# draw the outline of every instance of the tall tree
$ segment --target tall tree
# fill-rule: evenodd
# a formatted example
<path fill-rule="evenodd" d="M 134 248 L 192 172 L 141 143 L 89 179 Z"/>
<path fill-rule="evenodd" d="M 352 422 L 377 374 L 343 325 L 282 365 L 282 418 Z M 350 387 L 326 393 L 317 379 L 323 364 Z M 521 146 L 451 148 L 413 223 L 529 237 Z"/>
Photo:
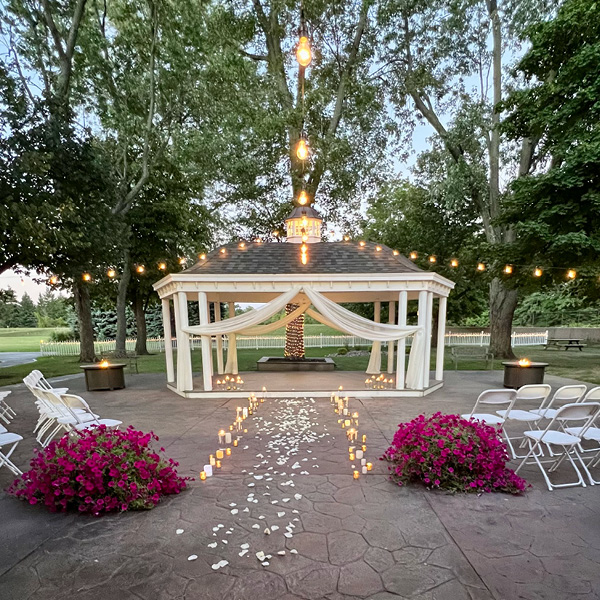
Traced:
<path fill-rule="evenodd" d="M 514 51 L 527 14 L 538 16 L 549 10 L 541 3 L 531 2 L 518 6 L 493 0 L 466 2 L 462 0 L 440 0 L 432 2 L 395 0 L 386 0 L 379 5 L 379 21 L 385 32 L 385 42 L 381 47 L 381 65 L 375 75 L 387 83 L 391 98 L 405 124 L 412 125 L 417 120 L 424 120 L 433 128 L 461 180 L 462 202 L 470 204 L 477 209 L 487 241 L 492 247 L 514 242 L 515 232 L 510 226 L 498 222 L 506 189 L 501 182 L 515 175 L 523 176 L 530 172 L 537 137 L 522 137 L 516 146 L 503 143 L 500 128 L 502 94 L 510 82 L 510 75 L 503 60 Z M 513 357 L 510 341 L 512 319 L 517 303 L 517 290 L 505 285 L 500 277 L 494 277 L 489 284 L 491 350 L 499 357 Z"/>
<path fill-rule="evenodd" d="M 579 267 L 588 293 L 598 297 L 597 282 L 600 271 L 600 106 L 600 23 L 597 4 L 590 0 L 566 0 L 553 20 L 530 27 L 528 32 L 532 46 L 518 66 L 530 85 L 528 89 L 514 92 L 505 104 L 509 114 L 503 126 L 512 138 L 527 136 L 541 140 L 533 157 L 533 170 L 530 175 L 519 177 L 512 186 L 513 193 L 506 206 L 503 221 L 516 229 L 517 237 L 508 255 L 519 258 L 529 276 L 535 267 L 544 269 L 546 278 L 564 282 L 569 267 Z"/>

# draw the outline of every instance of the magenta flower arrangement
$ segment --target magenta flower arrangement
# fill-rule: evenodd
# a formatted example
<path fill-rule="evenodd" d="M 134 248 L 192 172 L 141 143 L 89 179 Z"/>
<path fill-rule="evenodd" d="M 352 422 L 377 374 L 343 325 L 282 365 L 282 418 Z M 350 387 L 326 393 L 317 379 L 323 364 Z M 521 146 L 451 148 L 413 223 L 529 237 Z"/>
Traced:
<path fill-rule="evenodd" d="M 389 462 L 390 478 L 398 484 L 421 483 L 430 488 L 436 488 L 458 492 L 503 492 L 515 494 L 523 492 L 528 483 L 506 467 L 509 456 L 499 429 L 474 420 L 466 420 L 457 415 L 445 415 L 437 413 L 430 417 L 422 415 L 407 423 L 401 423 L 390 446 L 381 459 Z"/>
<path fill-rule="evenodd" d="M 158 437 L 151 432 L 146 434 L 131 427 L 123 431 L 100 426 L 64 436 L 41 451 L 37 450 L 30 464 L 31 468 L 12 483 L 8 492 L 33 504 L 42 503 L 54 512 L 72 509 L 98 516 L 105 513 L 118 511 L 150 509 L 157 505 L 163 495 L 176 494 L 185 489 L 188 478 L 179 477 L 176 470 L 178 463 L 170 459 L 164 459 L 151 448 L 151 441 L 158 441 Z"/>

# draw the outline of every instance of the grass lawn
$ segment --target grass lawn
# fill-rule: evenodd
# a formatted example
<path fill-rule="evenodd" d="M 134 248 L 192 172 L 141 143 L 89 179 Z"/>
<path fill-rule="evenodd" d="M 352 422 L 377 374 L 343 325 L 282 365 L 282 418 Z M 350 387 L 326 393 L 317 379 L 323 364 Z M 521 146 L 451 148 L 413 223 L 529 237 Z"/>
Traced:
<path fill-rule="evenodd" d="M 587 346 L 583 352 L 576 351 L 544 350 L 539 347 L 520 347 L 515 350 L 518 357 L 526 357 L 532 360 L 549 363 L 548 373 L 600 385 L 600 347 Z M 41 370 L 47 378 L 81 372 L 77 357 L 42 357 L 35 363 L 0 369 L 0 386 L 18 383 L 34 368 Z M 239 350 L 238 355 L 239 371 L 256 371 L 256 361 L 264 355 L 283 356 L 283 349 Z M 154 354 L 149 356 L 142 357 L 137 361 L 140 373 L 150 373 L 165 372 L 165 363 L 163 354 Z M 368 361 L 368 356 L 351 357 L 344 356 L 335 358 L 337 369 L 344 371 L 353 370 L 365 371 Z M 459 363 L 459 370 L 485 370 L 485 362 L 481 360 L 464 360 Z M 335 351 L 335 348 L 312 348 L 307 351 L 308 356 L 324 356 Z M 201 353 L 198 349 L 191 354 L 194 372 L 200 372 Z M 454 367 L 448 357 L 445 362 L 445 368 L 451 371 Z M 495 369 L 502 369 L 501 360 L 495 362 Z M 434 357 L 432 357 L 432 368 L 434 363 Z"/>
<path fill-rule="evenodd" d="M 40 352 L 40 341 L 47 341 L 52 332 L 64 330 L 62 328 L 2 328 L 0 331 L 0 352 Z"/>

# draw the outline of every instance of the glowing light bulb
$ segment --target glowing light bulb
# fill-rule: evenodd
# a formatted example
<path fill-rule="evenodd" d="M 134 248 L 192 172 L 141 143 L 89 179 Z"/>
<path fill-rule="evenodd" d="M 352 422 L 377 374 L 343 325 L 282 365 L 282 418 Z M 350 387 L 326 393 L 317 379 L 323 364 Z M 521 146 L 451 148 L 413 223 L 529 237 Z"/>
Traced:
<path fill-rule="evenodd" d="M 206 254 L 200 254 L 199 257 L 200 260 L 205 260 L 206 258 Z"/>
<path fill-rule="evenodd" d="M 343 238 L 343 240 L 347 242 L 348 241 L 350 240 L 350 237 L 346 235 Z"/>
<path fill-rule="evenodd" d="M 107 276 L 110 278 L 114 278 L 116 275 L 116 271 L 113 269 L 109 269 L 107 272 Z"/>
<path fill-rule="evenodd" d="M 409 258 L 412 260 L 416 260 L 418 257 L 418 253 L 414 251 L 412 251 L 411 253 L 410 251 Z"/>
<path fill-rule="evenodd" d="M 143 274 L 145 271 L 145 267 L 142 265 L 138 265 L 136 268 L 136 272 L 139 274 Z"/>
<path fill-rule="evenodd" d="M 167 266 L 166 263 L 162 262 L 158 264 L 158 269 L 162 271 L 166 270 Z"/>
<path fill-rule="evenodd" d="M 533 275 L 536 277 L 541 277 L 543 273 L 542 269 L 540 268 L 535 268 Z"/>
<path fill-rule="evenodd" d="M 298 159 L 303 161 L 308 158 L 309 154 L 307 143 L 305 138 L 301 137 L 298 142 L 296 150 L 296 154 Z"/>
<path fill-rule="evenodd" d="M 567 272 L 567 278 L 571 279 L 575 279 L 577 275 L 577 272 L 573 269 L 569 269 Z"/>
<path fill-rule="evenodd" d="M 186 263 L 186 258 L 184 257 L 179 258 L 179 261 L 178 261 L 180 265 L 185 265 Z"/>
<path fill-rule="evenodd" d="M 296 51 L 296 55 L 297 61 L 301 66 L 306 67 L 311 63 L 312 59 L 312 53 L 309 42 L 307 37 L 303 35 L 300 38 L 298 46 Z"/>
<path fill-rule="evenodd" d="M 243 249 L 244 247 L 245 249 L 245 244 L 244 242 L 240 242 L 239 244 L 239 248 Z"/>
<path fill-rule="evenodd" d="M 226 249 L 225 248 L 221 248 L 220 251 L 221 254 L 225 254 L 226 253 Z"/>
<path fill-rule="evenodd" d="M 84 273 L 82 276 L 83 280 L 87 282 L 91 281 L 91 275 L 88 273 Z"/>
<path fill-rule="evenodd" d="M 510 265 L 506 265 L 503 270 L 505 274 L 509 275 L 513 273 L 513 267 Z"/>
<path fill-rule="evenodd" d="M 432 255 L 428 257 L 429 262 L 433 264 L 437 262 L 437 258 L 434 256 Z"/>
<path fill-rule="evenodd" d="M 456 259 L 451 259 L 450 264 L 450 266 L 454 268 L 458 267 L 459 261 Z"/>
<path fill-rule="evenodd" d="M 359 244 L 360 247 L 364 247 L 366 246 L 366 242 L 364 241 L 360 241 Z"/>
<path fill-rule="evenodd" d="M 477 268 L 478 271 L 485 271 L 485 267 L 486 268 L 484 263 L 478 263 Z"/>
<path fill-rule="evenodd" d="M 377 252 L 381 252 L 382 248 L 381 246 L 376 246 L 376 250 Z"/>
<path fill-rule="evenodd" d="M 49 281 L 51 285 L 56 285 L 58 282 L 58 277 L 55 275 L 54 275 L 50 277 Z"/>
<path fill-rule="evenodd" d="M 393 254 L 394 256 L 398 256 L 399 255 L 399 251 L 395 250 L 393 250 Z"/>
<path fill-rule="evenodd" d="M 302 190 L 299 195 L 298 198 L 298 204 L 302 206 L 306 206 L 309 202 L 309 198 L 307 192 L 304 190 Z"/>

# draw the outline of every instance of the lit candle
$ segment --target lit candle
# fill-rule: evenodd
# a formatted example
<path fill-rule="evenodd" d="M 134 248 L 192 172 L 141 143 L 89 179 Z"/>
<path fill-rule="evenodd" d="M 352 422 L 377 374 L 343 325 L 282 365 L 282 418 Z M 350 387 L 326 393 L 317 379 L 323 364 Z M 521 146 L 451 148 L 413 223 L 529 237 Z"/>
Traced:
<path fill-rule="evenodd" d="M 211 454 L 209 457 L 209 462 L 211 466 L 214 466 L 215 464 L 215 459 L 214 455 Z M 206 471 L 206 467 L 205 465 L 205 469 Z"/>
<path fill-rule="evenodd" d="M 349 446 L 349 452 L 351 453 L 355 451 L 355 446 Z"/>
<path fill-rule="evenodd" d="M 204 481 L 205 479 L 206 481 L 207 476 L 206 472 L 204 470 L 200 472 L 200 479 Z"/>
<path fill-rule="evenodd" d="M 352 413 L 352 418 L 357 419 L 359 418 L 359 413 L 355 411 L 356 412 Z"/>
<path fill-rule="evenodd" d="M 344 419 L 344 423 L 346 427 L 349 427 L 351 425 L 351 421 L 350 419 L 346 419 L 345 421 Z"/>
<path fill-rule="evenodd" d="M 224 430 L 220 430 L 218 433 L 219 444 L 221 444 L 223 443 L 223 439 L 225 435 L 225 431 Z"/>
<path fill-rule="evenodd" d="M 227 444 L 231 444 L 232 442 L 232 434 L 229 432 L 228 431 L 225 435 L 225 443 Z"/>
<path fill-rule="evenodd" d="M 355 459 L 355 454 L 353 453 L 349 453 L 349 459 L 350 461 L 354 461 Z"/>
<path fill-rule="evenodd" d="M 363 444 L 362 447 L 362 451 L 365 452 L 366 452 L 367 448 L 366 444 Z"/>
<path fill-rule="evenodd" d="M 216 455 L 217 463 L 219 459 L 223 459 L 224 455 L 224 451 L 222 449 L 218 449 L 216 452 Z"/>
<path fill-rule="evenodd" d="M 357 450 L 355 454 L 357 459 L 362 459 L 363 457 L 363 451 L 361 450 Z"/>
<path fill-rule="evenodd" d="M 230 425 L 229 427 L 229 431 L 233 431 L 234 427 L 234 425 Z"/>
<path fill-rule="evenodd" d="M 369 462 L 367 462 L 366 467 L 367 465 L 367 470 L 370 471 L 372 470 L 373 466 L 373 464 Z"/>
<path fill-rule="evenodd" d="M 213 474 L 213 465 L 207 464 L 209 465 L 204 465 L 204 471 L 207 477 L 211 477 Z"/>
<path fill-rule="evenodd" d="M 365 443 L 367 439 L 367 437 L 365 433 L 362 437 L 362 442 Z"/>
<path fill-rule="evenodd" d="M 244 428 L 243 432 L 246 433 L 248 432 L 248 429 L 246 428 Z"/>
<path fill-rule="evenodd" d="M 359 475 L 359 471 L 355 470 L 353 472 L 353 477 L 355 480 L 359 479 L 360 473 Z"/>
<path fill-rule="evenodd" d="M 345 424 L 343 421 L 341 425 L 342 429 L 345 429 Z"/>
<path fill-rule="evenodd" d="M 227 447 L 225 452 L 226 456 L 231 456 L 232 452 L 231 447 Z"/>
<path fill-rule="evenodd" d="M 233 441 L 233 446 L 236 447 L 238 446 L 238 440 L 236 439 L 234 440 Z"/>
<path fill-rule="evenodd" d="M 222 461 L 218 460 L 216 462 L 216 468 L 219 469 L 221 468 L 221 462 Z"/>

